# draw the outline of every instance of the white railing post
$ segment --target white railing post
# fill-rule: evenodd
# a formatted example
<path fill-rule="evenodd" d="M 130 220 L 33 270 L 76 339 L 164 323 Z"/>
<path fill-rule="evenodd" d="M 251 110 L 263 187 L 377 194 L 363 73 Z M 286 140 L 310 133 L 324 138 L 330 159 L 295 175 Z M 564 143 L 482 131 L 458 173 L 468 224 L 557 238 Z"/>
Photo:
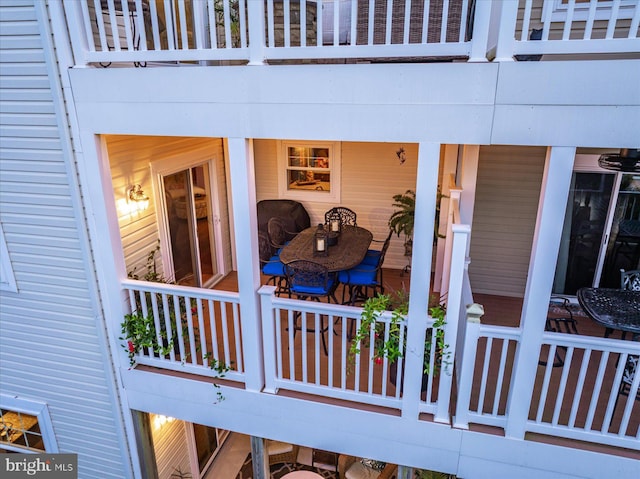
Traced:
<path fill-rule="evenodd" d="M 459 211 L 459 202 L 461 193 L 461 189 L 451 189 L 448 207 L 447 224 L 444 251 L 444 257 L 443 270 L 441 279 L 440 292 L 441 297 L 446 296 L 448 292 L 449 284 L 453 238 L 453 227 L 456 211 Z"/>
<path fill-rule="evenodd" d="M 434 227 L 438 180 L 438 169 L 441 147 L 440 143 L 419 142 L 414 233 L 414 238 L 429 238 L 429 240 L 414 243 L 412 258 L 411 277 L 412 291 L 409 297 L 409 304 L 407 326 L 404 384 L 404 391 L 402 401 L 402 417 L 416 419 L 419 413 L 421 390 L 421 380 L 424 368 L 425 339 L 431 278 L 432 242 Z"/>
<path fill-rule="evenodd" d="M 88 21 L 83 14 L 82 10 L 83 6 L 86 8 L 86 4 L 73 0 L 63 0 L 64 11 L 68 25 L 72 25 L 71 29 L 61 25 L 56 25 L 55 28 L 63 28 L 67 30 L 74 57 L 75 67 L 88 65 L 86 53 L 91 50 L 95 50 L 93 43 L 93 38 L 89 38 L 85 26 Z"/>
<path fill-rule="evenodd" d="M 277 349 L 275 332 L 275 328 L 279 326 L 279 322 L 275 321 L 273 301 L 276 288 L 273 286 L 262 286 L 258 291 L 260 296 L 261 308 L 261 319 L 262 319 L 264 370 L 265 384 L 264 392 L 276 394 L 275 382 L 276 374 L 276 356 L 281 353 Z"/>
<path fill-rule="evenodd" d="M 475 12 L 473 22 L 473 27 L 469 58 L 468 62 L 488 62 L 487 56 L 489 34 L 491 15 L 494 2 L 486 1 L 478 1 L 475 6 Z"/>
<path fill-rule="evenodd" d="M 500 3 L 501 8 L 500 19 L 498 27 L 498 34 L 495 61 L 513 61 L 515 38 L 515 31 L 518 9 L 518 0 L 505 0 Z"/>
<path fill-rule="evenodd" d="M 449 407 L 453 374 L 453 364 L 457 347 L 458 325 L 460 318 L 462 291 L 465 267 L 467 243 L 471 232 L 469 225 L 453 225 L 453 234 L 452 257 L 450 271 L 450 276 L 446 308 L 445 342 L 449 355 L 454 355 L 450 364 L 446 364 L 447 356 L 443 354 L 439 379 L 438 400 L 434 422 L 449 422 Z"/>
<path fill-rule="evenodd" d="M 259 320 L 260 308 L 257 291 L 260 286 L 260 275 L 258 249 L 258 231 L 255 193 L 256 189 L 252 140 L 244 138 L 228 138 L 227 142 L 233 209 L 233 223 L 235 227 L 235 249 L 243 254 L 237 254 L 238 292 L 242 306 L 241 315 L 242 346 L 245 357 L 246 389 L 252 391 L 261 391 L 264 386 L 263 368 L 262 333 Z"/>
<path fill-rule="evenodd" d="M 462 351 L 463 351 L 462 358 L 457 361 L 456 366 L 458 381 L 458 392 L 456 410 L 453 420 L 453 427 L 464 429 L 468 429 L 468 415 L 472 388 L 476 354 L 478 342 L 480 334 L 480 318 L 484 311 L 481 305 L 474 304 L 467 309 L 466 330 Z"/>
<path fill-rule="evenodd" d="M 249 65 L 263 65 L 265 58 L 265 8 L 263 0 L 248 0 L 248 17 L 249 39 Z"/>
<path fill-rule="evenodd" d="M 548 311 L 548 303 L 551 293 L 563 226 L 575 155 L 576 147 L 550 147 L 547 153 L 538 209 L 536 225 L 529 266 L 520 326 L 521 337 L 527 339 L 520 342 L 514 360 L 514 369 L 507 409 L 507 426 L 504 433 L 508 437 L 523 438 L 526 431 L 526 426 L 537 369 L 545 323 Z"/>

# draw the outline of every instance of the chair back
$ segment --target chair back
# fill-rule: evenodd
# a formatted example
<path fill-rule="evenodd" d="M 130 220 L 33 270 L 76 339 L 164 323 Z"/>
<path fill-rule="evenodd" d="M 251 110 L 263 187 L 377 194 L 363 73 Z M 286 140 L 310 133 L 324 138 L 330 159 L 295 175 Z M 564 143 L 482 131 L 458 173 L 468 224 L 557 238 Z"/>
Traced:
<path fill-rule="evenodd" d="M 640 270 L 635 270 L 625 271 L 623 268 L 621 271 L 621 289 L 626 290 L 636 291 L 640 291 Z"/>
<path fill-rule="evenodd" d="M 384 261 L 385 256 L 390 244 L 391 236 L 392 238 L 393 231 L 394 230 L 390 229 L 388 235 L 383 244 L 383 246 L 381 250 L 380 258 L 378 264 L 378 268 L 381 268 Z"/>
<path fill-rule="evenodd" d="M 330 289 L 330 276 L 327 268 L 319 263 L 306 260 L 296 260 L 289 263 L 285 264 L 285 270 L 289 283 L 291 291 L 295 293 L 301 292 L 307 294 L 325 295 L 329 293 Z"/>
<path fill-rule="evenodd" d="M 268 235 L 269 238 L 273 247 L 277 249 L 282 248 L 287 242 L 290 238 L 284 220 L 279 217 L 273 217 L 269 219 L 267 227 Z"/>
<path fill-rule="evenodd" d="M 271 243 L 267 234 L 263 232 L 259 231 L 258 233 L 259 245 L 259 258 L 261 265 L 269 261 L 273 254 L 273 249 Z"/>
<path fill-rule="evenodd" d="M 329 223 L 332 216 L 336 214 L 339 215 L 340 219 L 342 225 L 358 226 L 356 221 L 357 217 L 356 213 L 352 210 L 348 208 L 344 207 L 334 207 L 325 213 L 325 224 Z"/>

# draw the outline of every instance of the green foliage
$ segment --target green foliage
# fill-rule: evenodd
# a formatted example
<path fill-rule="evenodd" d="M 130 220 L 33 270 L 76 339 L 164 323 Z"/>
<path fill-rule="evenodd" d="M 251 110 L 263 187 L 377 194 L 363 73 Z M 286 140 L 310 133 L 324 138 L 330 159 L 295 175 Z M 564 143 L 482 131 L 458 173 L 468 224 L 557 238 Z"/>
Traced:
<path fill-rule="evenodd" d="M 127 352 L 131 367 L 135 365 L 135 355 L 139 353 L 141 349 L 146 348 L 161 356 L 166 356 L 173 348 L 173 343 L 167 341 L 167 334 L 166 330 L 161 330 L 160 335 L 162 343 L 159 343 L 154 322 L 153 315 L 144 316 L 138 309 L 132 313 L 125 315 L 124 320 L 121 324 L 121 331 L 122 335 L 119 339 L 127 341 L 123 346 Z"/>
<path fill-rule="evenodd" d="M 189 303 L 182 297 L 178 297 L 178 307 L 180 315 L 176 316 L 174 305 L 174 296 L 166 295 L 167 302 L 170 306 L 167 310 L 171 333 L 170 338 L 166 326 L 165 310 L 162 306 L 162 294 L 145 292 L 136 298 L 136 302 L 132 306 L 133 312 L 125 315 L 124 320 L 121 324 L 121 337 L 122 345 L 127 353 L 131 367 L 135 366 L 135 357 L 143 349 L 147 349 L 160 357 L 165 357 L 173 351 L 180 351 L 177 342 L 179 338 L 178 326 L 184 339 L 189 337 L 189 331 L 187 307 L 190 308 L 192 316 L 197 316 L 196 300 L 192 298 Z M 156 261 L 156 255 L 160 249 L 159 244 L 147 255 L 146 270 L 142 278 L 145 281 L 169 284 L 175 284 L 166 280 L 162 274 L 157 272 Z M 232 367 L 206 353 L 204 357 L 210 368 L 217 372 L 217 378 L 223 378 Z M 154 313 L 153 308 L 154 300 L 157 305 L 158 319 L 160 330 L 158 333 L 154 320 Z M 218 403 L 224 399 L 219 385 L 214 382 L 214 387 L 218 389 L 217 394 Z M 141 280 L 135 269 L 128 273 L 130 279 Z M 193 329 L 195 338 L 199 336 L 197 328 L 194 320 Z M 188 359 L 191 353 L 188 349 L 181 361 Z M 142 296 L 146 305 L 146 315 L 143 306 Z M 196 344 L 196 350 L 200 351 L 200 345 Z"/>
<path fill-rule="evenodd" d="M 350 357 L 352 361 L 356 354 L 360 354 L 362 346 L 371 347 L 370 341 L 372 328 L 375 328 L 372 360 L 378 364 L 385 358 L 392 362 L 403 356 L 406 348 L 405 342 L 401 340 L 401 325 L 408 313 L 408 293 L 399 290 L 395 295 L 381 294 L 368 299 L 364 302 L 360 326 L 356 332 L 350 348 Z M 446 315 L 445 305 L 436 303 L 428 309 L 430 316 L 434 319 L 433 328 L 428 330 L 425 339 L 425 349 L 423 359 L 424 373 L 429 375 L 431 372 L 438 373 L 440 363 L 448 367 L 450 354 L 448 346 L 444 341 L 444 330 Z M 385 324 L 377 321 L 385 311 L 391 311 L 391 317 L 388 337 L 385 341 L 384 334 Z M 435 366 L 431 369 L 430 358 L 431 349 L 434 342 L 436 346 L 435 359 Z M 431 340 L 435 330 L 435 341 Z"/>
<path fill-rule="evenodd" d="M 227 365 L 225 362 L 212 357 L 211 353 L 206 353 L 203 358 L 208 361 L 209 367 L 217 373 L 217 378 L 224 378 L 227 372 L 231 370 L 231 365 Z M 214 382 L 213 385 L 217 389 L 216 393 L 217 397 L 217 402 L 221 402 L 225 399 L 218 384 Z"/>
<path fill-rule="evenodd" d="M 408 190 L 403 194 L 398 194 L 393 196 L 394 202 L 392 206 L 398 209 L 389 217 L 389 227 L 397 234 L 398 238 L 402 232 L 407 238 L 413 235 L 415 211 L 415 192 L 412 190 Z"/>
<path fill-rule="evenodd" d="M 190 472 L 182 471 L 180 467 L 176 468 L 174 468 L 174 471 L 171 476 L 171 479 L 192 479 L 193 476 Z"/>
<path fill-rule="evenodd" d="M 393 196 L 394 202 L 392 206 L 396 209 L 389 219 L 389 226 L 397 235 L 404 234 L 408 241 L 412 237 L 414 229 L 415 209 L 415 203 L 416 195 L 414 190 L 408 190 L 403 194 L 398 194 Z M 442 198 L 448 197 L 442 194 L 438 188 L 436 203 L 433 244 L 437 242 L 438 237 L 444 237 L 437 233 L 440 215 L 440 203 Z"/>

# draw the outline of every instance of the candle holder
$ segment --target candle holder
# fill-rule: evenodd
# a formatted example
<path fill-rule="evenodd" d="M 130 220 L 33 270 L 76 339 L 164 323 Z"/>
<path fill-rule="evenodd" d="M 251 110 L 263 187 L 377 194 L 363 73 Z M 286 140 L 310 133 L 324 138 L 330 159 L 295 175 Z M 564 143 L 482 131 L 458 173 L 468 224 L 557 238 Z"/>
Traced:
<path fill-rule="evenodd" d="M 328 234 L 323 225 L 319 223 L 317 229 L 314 234 L 313 247 L 313 252 L 314 256 L 328 256 L 329 241 Z"/>
<path fill-rule="evenodd" d="M 342 219 L 340 213 L 336 211 L 337 212 L 331 212 L 326 220 L 326 225 L 330 233 L 337 234 L 335 235 L 340 235 L 342 228 Z"/>

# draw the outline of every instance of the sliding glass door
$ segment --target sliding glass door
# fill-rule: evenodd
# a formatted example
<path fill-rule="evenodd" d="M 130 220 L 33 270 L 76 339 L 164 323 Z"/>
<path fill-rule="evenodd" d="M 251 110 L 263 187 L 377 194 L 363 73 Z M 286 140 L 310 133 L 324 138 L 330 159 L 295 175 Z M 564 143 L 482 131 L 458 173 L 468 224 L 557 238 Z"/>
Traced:
<path fill-rule="evenodd" d="M 169 276 L 178 284 L 200 287 L 209 286 L 219 276 L 214 224 L 217 220 L 212 210 L 212 201 L 215 197 L 211 177 L 211 163 L 207 162 L 181 170 L 161 175 L 161 185 L 164 193 L 165 207 L 164 228 L 168 243 L 165 249 L 171 264 L 165 265 Z"/>
<path fill-rule="evenodd" d="M 553 292 L 559 294 L 574 295 L 579 288 L 587 286 L 620 287 L 620 269 L 639 269 L 640 263 L 640 177 L 635 175 L 597 172 L 577 171 L 573 174 L 556 271 Z"/>

